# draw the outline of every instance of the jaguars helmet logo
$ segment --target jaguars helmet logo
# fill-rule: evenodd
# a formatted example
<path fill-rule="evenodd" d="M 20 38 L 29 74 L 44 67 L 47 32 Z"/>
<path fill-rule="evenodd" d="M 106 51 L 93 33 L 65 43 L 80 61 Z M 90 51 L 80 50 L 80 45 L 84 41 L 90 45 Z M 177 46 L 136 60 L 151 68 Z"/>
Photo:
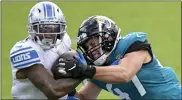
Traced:
<path fill-rule="evenodd" d="M 105 21 L 105 19 L 101 17 L 99 17 L 95 20 L 99 23 L 104 23 Z"/>

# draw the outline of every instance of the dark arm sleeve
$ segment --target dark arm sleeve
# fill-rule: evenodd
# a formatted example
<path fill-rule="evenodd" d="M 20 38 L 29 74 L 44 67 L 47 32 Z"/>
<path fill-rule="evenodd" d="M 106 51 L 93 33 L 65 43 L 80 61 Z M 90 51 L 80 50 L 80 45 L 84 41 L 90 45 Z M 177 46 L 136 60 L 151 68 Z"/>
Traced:
<path fill-rule="evenodd" d="M 76 89 L 73 89 L 69 94 L 68 92 L 68 96 L 74 96 L 76 92 Z"/>
<path fill-rule="evenodd" d="M 145 42 L 139 41 L 137 41 L 131 44 L 126 51 L 126 53 L 124 54 L 130 53 L 136 51 L 143 50 L 147 50 L 149 53 L 151 57 L 152 58 L 150 62 L 147 63 L 150 63 L 152 61 L 153 57 L 152 48 L 151 50 L 150 42 L 149 44 L 147 40 L 143 41 Z"/>

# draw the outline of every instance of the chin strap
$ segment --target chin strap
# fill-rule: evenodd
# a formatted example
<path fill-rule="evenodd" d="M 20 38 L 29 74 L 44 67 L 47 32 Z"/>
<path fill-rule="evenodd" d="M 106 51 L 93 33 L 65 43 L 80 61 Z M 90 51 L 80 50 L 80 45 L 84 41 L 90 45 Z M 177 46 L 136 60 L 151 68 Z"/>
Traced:
<path fill-rule="evenodd" d="M 38 36 L 36 36 L 36 40 L 34 40 L 39 46 L 40 44 L 40 46 L 43 50 L 47 50 L 53 48 L 55 46 L 55 42 L 54 44 L 52 39 L 47 39 L 45 38 L 41 40 L 43 41 L 40 40 Z"/>
<path fill-rule="evenodd" d="M 101 65 L 105 63 L 106 59 L 108 56 L 108 54 L 105 54 L 103 55 L 93 62 L 95 66 L 96 65 Z"/>

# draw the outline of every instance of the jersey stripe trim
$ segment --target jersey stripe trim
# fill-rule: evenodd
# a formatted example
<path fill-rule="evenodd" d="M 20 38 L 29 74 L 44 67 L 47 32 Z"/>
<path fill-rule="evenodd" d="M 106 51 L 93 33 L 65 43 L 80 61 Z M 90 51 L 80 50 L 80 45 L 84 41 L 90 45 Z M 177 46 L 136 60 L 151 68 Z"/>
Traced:
<path fill-rule="evenodd" d="M 12 55 L 20 51 L 30 49 L 33 47 L 25 47 L 27 48 L 18 49 L 18 50 L 11 53 L 10 55 Z"/>
<path fill-rule="evenodd" d="M 31 48 L 30 49 L 22 50 L 19 51 L 9 56 L 11 57 L 18 54 L 25 52 L 31 51 L 35 49 Z"/>
<path fill-rule="evenodd" d="M 14 66 L 23 65 L 23 64 L 32 62 L 37 60 L 41 60 L 38 58 L 34 59 L 33 59 L 26 61 L 14 64 L 12 65 Z"/>
<path fill-rule="evenodd" d="M 13 67 L 15 68 L 25 68 L 30 66 L 34 64 L 36 64 L 40 62 L 40 60 L 34 60 L 36 61 L 29 62 L 22 64 L 20 64 Z"/>
<path fill-rule="evenodd" d="M 137 89 L 141 96 L 144 96 L 146 94 L 146 90 L 145 89 L 136 75 L 132 78 L 132 81 Z"/>
<path fill-rule="evenodd" d="M 39 58 L 39 57 L 36 51 L 35 50 L 31 50 L 31 51 L 22 52 L 17 54 L 18 55 L 11 56 L 11 62 L 14 64 L 23 62 L 34 59 Z"/>

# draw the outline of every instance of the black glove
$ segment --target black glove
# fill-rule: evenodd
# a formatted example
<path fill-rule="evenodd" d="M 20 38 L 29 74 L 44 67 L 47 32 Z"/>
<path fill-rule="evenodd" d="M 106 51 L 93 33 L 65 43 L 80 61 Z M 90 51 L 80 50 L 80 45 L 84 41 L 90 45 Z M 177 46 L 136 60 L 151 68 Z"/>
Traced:
<path fill-rule="evenodd" d="M 58 63 L 57 68 L 59 68 L 58 72 L 59 71 L 61 73 L 62 77 L 66 77 L 77 78 L 92 78 L 96 72 L 96 70 L 95 66 L 91 65 L 86 65 L 81 63 L 74 59 L 68 60 L 61 58 L 59 60 L 59 65 Z"/>

